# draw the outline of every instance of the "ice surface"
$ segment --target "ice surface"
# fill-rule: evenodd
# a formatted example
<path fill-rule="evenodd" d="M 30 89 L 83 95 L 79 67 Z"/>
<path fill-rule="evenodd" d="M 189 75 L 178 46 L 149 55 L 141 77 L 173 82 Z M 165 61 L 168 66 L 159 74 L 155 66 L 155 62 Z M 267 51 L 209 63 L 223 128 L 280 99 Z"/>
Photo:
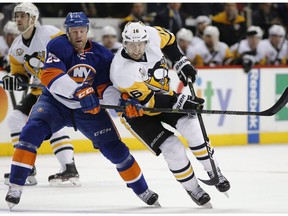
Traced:
<path fill-rule="evenodd" d="M 8 188 L 4 183 L 3 175 L 10 170 L 11 157 L 0 157 L 0 214 L 20 213 L 33 214 L 57 214 L 61 213 L 78 214 L 151 214 L 178 214 L 243 213 L 288 213 L 288 145 L 256 145 L 233 147 L 215 147 L 216 155 L 223 173 L 231 183 L 231 188 L 229 192 L 230 198 L 226 197 L 211 186 L 200 184 L 210 195 L 213 209 L 203 209 L 195 204 L 170 172 L 162 156 L 157 157 L 148 151 L 131 151 L 140 165 L 150 188 L 159 194 L 159 200 L 162 206 L 161 208 L 146 206 L 123 182 L 112 164 L 99 153 L 74 154 L 82 185 L 78 187 L 63 186 L 59 187 L 51 187 L 48 183 L 48 176 L 59 171 L 60 166 L 55 156 L 51 155 L 38 155 L 36 162 L 38 185 L 24 188 L 20 203 L 9 212 L 5 199 Z M 201 164 L 195 159 L 191 152 L 187 148 L 187 153 L 192 163 L 196 175 L 204 180 L 209 178 L 202 168 Z"/>

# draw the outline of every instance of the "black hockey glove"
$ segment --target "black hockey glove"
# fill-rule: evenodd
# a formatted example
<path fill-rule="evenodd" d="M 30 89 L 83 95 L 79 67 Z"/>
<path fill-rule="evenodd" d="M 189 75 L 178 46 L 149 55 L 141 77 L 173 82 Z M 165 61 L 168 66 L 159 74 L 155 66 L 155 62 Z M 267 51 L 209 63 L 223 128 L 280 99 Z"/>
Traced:
<path fill-rule="evenodd" d="M 175 109 L 194 109 L 192 110 L 199 109 L 203 109 L 203 105 L 202 104 L 206 101 L 202 98 L 199 98 L 195 96 L 196 97 L 190 96 L 192 95 L 179 94 L 177 98 L 177 102 L 174 104 L 172 108 Z"/>
<path fill-rule="evenodd" d="M 194 81 L 195 83 L 197 72 L 197 70 L 195 69 L 185 55 L 180 60 L 175 62 L 173 68 L 177 73 L 179 78 L 186 87 L 187 85 L 187 80 L 189 76 L 194 84 Z"/>
<path fill-rule="evenodd" d="M 242 65 L 245 72 L 247 73 L 252 69 L 254 65 L 253 61 L 247 58 L 243 58 Z"/>
<path fill-rule="evenodd" d="M 26 87 L 25 84 L 28 84 L 28 77 L 24 76 L 25 75 L 16 74 L 15 76 L 11 76 L 7 75 L 2 78 L 3 83 L 3 87 L 5 90 L 12 91 L 22 91 L 27 89 L 27 85 Z"/>

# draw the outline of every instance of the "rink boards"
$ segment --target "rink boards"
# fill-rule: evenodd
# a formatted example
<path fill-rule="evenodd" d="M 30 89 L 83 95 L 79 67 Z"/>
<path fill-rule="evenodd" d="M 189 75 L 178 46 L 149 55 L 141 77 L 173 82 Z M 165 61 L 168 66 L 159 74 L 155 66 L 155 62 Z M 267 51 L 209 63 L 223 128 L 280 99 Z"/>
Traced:
<path fill-rule="evenodd" d="M 255 68 L 251 70 L 249 74 L 244 73 L 242 68 L 228 67 L 224 68 L 203 68 L 199 69 L 197 81 L 194 86 L 198 96 L 206 98 L 205 109 L 224 110 L 262 111 L 272 106 L 280 96 L 281 94 L 288 85 L 288 67 L 275 67 Z M 204 122 L 213 146 L 244 145 L 255 144 L 288 143 L 288 106 L 286 105 L 280 112 L 273 116 L 269 117 L 245 116 L 219 115 L 203 115 Z M 0 87 L 0 155 L 11 155 L 13 151 L 12 145 L 10 143 L 10 133 L 7 124 L 7 118 L 13 108 L 9 94 Z M 132 149 L 146 149 L 146 147 L 133 137 L 125 127 L 120 122 L 115 112 L 110 112 L 124 142 Z M 70 128 L 64 128 L 73 141 L 74 147 L 76 152 L 87 152 L 94 151 L 91 142 L 84 137 L 81 133 L 75 132 Z M 170 70 L 171 86 L 175 91 L 189 94 L 189 89 L 180 83 L 175 72 Z M 38 151 L 40 153 L 52 153 L 51 148 L 48 143 L 44 143 Z M 22 96 L 21 92 L 15 92 L 16 101 L 19 102 Z M 6 74 L 5 72 L 0 72 L 0 78 Z"/>

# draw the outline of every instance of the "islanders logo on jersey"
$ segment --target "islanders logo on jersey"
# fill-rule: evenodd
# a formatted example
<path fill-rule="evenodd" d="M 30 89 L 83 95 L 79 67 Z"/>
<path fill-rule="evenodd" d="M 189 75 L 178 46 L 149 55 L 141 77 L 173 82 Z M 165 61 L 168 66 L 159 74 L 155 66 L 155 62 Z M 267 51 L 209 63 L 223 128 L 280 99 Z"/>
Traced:
<path fill-rule="evenodd" d="M 156 92 L 158 91 L 162 91 L 169 92 L 170 79 L 168 76 L 168 68 L 166 63 L 161 60 L 161 61 L 156 62 L 156 63 L 153 68 L 149 69 L 148 72 L 148 78 L 145 82 L 149 87 L 151 89 Z"/>
<path fill-rule="evenodd" d="M 27 54 L 24 55 L 24 67 L 33 75 L 37 77 L 40 77 L 42 72 L 42 70 L 44 66 L 45 55 L 45 51 L 38 51 L 40 52 L 35 52 L 31 55 Z"/>
<path fill-rule="evenodd" d="M 92 67 L 90 65 L 84 64 L 78 64 L 76 65 L 75 65 L 67 71 L 67 73 L 75 82 L 80 83 L 87 82 L 91 85 L 93 83 L 93 79 L 96 73 L 96 70 Z"/>

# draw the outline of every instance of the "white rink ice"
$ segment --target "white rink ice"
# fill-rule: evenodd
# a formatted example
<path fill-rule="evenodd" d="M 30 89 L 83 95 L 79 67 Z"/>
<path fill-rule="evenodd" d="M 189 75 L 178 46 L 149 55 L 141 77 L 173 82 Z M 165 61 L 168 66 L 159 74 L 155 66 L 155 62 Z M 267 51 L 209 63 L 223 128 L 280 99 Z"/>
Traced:
<path fill-rule="evenodd" d="M 78 214 L 160 214 L 206 214 L 215 213 L 219 214 L 232 213 L 288 213 L 288 145 L 249 145 L 251 146 L 227 147 L 216 147 L 216 155 L 223 173 L 231 181 L 231 188 L 229 192 L 230 198 L 227 198 L 213 187 L 201 184 L 204 189 L 210 194 L 213 209 L 204 209 L 196 205 L 190 198 L 182 187 L 168 170 L 162 156 L 157 157 L 147 151 L 131 151 L 140 165 L 150 188 L 159 194 L 159 200 L 162 206 L 161 208 L 147 206 L 129 189 L 125 185 L 118 175 L 113 165 L 99 153 L 76 154 L 75 158 L 82 185 L 81 187 L 52 187 L 47 183 L 48 176 L 58 171 L 59 165 L 55 156 L 49 155 L 38 155 L 36 163 L 38 172 L 37 176 L 38 186 L 25 187 L 22 196 L 20 203 L 9 212 L 5 199 L 8 187 L 3 182 L 3 176 L 10 168 L 11 157 L 0 157 L 0 214 L 20 213 L 33 214 L 57 214 L 61 213 Z M 203 170 L 201 165 L 195 159 L 189 150 L 187 150 L 188 155 L 191 160 L 197 176 L 207 180 L 207 175 Z"/>

